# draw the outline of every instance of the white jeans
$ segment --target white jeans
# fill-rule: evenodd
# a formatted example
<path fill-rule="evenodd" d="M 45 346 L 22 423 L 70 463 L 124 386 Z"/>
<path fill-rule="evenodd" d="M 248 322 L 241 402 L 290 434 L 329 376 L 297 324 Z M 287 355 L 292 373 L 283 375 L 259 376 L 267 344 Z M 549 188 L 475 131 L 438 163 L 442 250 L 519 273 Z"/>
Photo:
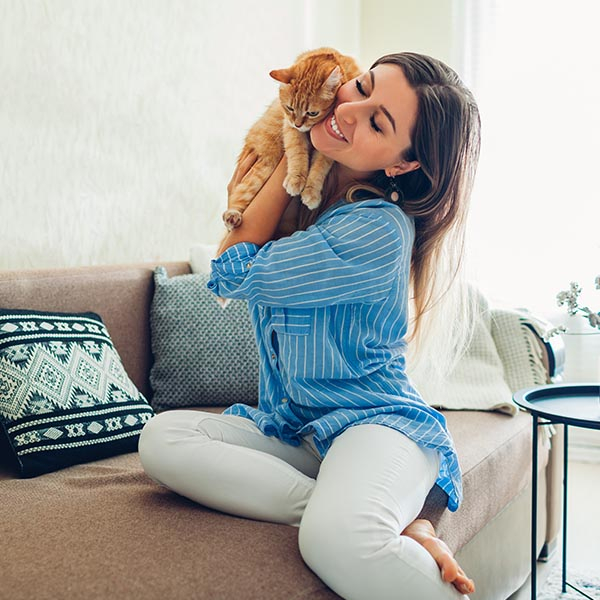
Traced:
<path fill-rule="evenodd" d="M 209 507 L 239 516 L 299 526 L 299 548 L 304 561 L 330 588 L 347 600 L 438 600 L 467 598 L 441 579 L 440 570 L 431 555 L 416 541 L 400 534 L 416 517 L 437 477 L 439 465 L 437 452 L 422 449 L 402 434 L 384 426 L 367 424 L 350 427 L 337 437 L 322 462 L 309 438 L 296 448 L 263 434 L 251 420 L 241 417 L 185 410 L 162 412 L 147 423 L 140 436 L 139 449 L 142 466 L 151 478 L 181 495 Z"/>

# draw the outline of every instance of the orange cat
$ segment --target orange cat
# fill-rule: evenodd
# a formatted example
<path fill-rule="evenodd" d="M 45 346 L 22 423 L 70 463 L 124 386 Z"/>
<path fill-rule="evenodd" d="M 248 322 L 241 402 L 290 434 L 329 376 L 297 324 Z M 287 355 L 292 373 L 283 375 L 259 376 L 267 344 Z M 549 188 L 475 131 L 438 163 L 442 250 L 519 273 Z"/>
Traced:
<path fill-rule="evenodd" d="M 337 91 L 342 84 L 360 74 L 361 70 L 353 59 L 343 55 L 331 48 L 322 48 L 302 53 L 290 68 L 270 71 L 270 76 L 280 82 L 279 98 L 272 103 L 262 117 L 255 123 L 246 136 L 244 147 L 238 160 L 251 150 L 258 155 L 259 159 L 245 179 L 231 193 L 227 208 L 222 219 L 229 230 L 241 225 L 243 212 L 272 173 L 285 152 L 289 169 L 283 186 L 291 196 L 301 195 L 302 202 L 310 209 L 316 208 L 321 200 L 321 189 L 326 176 L 330 169 L 332 161 L 316 151 L 312 151 L 308 133 L 313 126 L 327 116 L 334 102 Z"/>

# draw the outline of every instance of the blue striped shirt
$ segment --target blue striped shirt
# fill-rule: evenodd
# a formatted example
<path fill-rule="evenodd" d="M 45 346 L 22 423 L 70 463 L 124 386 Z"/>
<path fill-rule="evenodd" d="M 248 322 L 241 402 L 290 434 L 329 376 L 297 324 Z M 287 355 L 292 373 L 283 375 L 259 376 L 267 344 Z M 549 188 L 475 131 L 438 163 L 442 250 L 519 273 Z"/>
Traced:
<path fill-rule="evenodd" d="M 259 408 L 237 403 L 224 412 L 252 419 L 266 435 L 275 436 L 292 445 L 300 444 L 303 436 L 312 434 L 317 448 L 323 457 L 335 437 L 350 426 L 367 423 L 384 425 L 400 431 L 421 446 L 436 449 L 440 456 L 440 469 L 436 483 L 448 494 L 448 509 L 457 510 L 462 497 L 461 474 L 453 443 L 442 414 L 426 405 L 405 374 L 405 358 L 408 311 L 408 284 L 411 253 L 414 237 L 414 223 L 398 207 L 379 198 L 352 203 L 339 201 L 322 214 L 314 225 L 285 238 L 260 246 L 244 242 L 234 245 L 213 261 L 209 288 L 220 297 L 246 299 L 256 334 L 260 358 Z"/>

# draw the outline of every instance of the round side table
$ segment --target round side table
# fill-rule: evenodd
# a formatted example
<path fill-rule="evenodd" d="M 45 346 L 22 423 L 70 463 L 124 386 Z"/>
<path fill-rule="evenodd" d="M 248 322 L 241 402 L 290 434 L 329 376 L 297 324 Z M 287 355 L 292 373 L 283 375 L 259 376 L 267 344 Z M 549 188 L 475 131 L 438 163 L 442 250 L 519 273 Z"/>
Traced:
<path fill-rule="evenodd" d="M 566 563 L 567 547 L 568 433 L 569 426 L 600 430 L 600 383 L 589 384 L 554 384 L 518 391 L 514 396 L 515 403 L 532 414 L 533 425 L 532 454 L 532 516 L 531 539 L 531 599 L 536 600 L 537 590 L 536 563 L 537 559 L 536 545 L 537 523 L 538 426 L 557 424 L 564 424 L 564 439 L 563 454 L 564 460 L 563 483 L 563 533 L 562 568 L 562 593 L 566 592 L 566 585 L 590 600 L 595 600 L 567 581 Z"/>

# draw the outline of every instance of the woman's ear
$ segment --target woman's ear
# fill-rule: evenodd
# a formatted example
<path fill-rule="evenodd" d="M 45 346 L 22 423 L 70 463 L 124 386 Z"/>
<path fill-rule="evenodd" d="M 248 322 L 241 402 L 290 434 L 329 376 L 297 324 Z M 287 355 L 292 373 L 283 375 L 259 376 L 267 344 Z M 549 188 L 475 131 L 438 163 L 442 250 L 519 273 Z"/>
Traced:
<path fill-rule="evenodd" d="M 388 177 L 393 177 L 407 173 L 416 170 L 420 168 L 420 163 L 417 161 L 407 161 L 402 159 L 400 162 L 390 167 L 385 169 L 385 172 Z"/>

